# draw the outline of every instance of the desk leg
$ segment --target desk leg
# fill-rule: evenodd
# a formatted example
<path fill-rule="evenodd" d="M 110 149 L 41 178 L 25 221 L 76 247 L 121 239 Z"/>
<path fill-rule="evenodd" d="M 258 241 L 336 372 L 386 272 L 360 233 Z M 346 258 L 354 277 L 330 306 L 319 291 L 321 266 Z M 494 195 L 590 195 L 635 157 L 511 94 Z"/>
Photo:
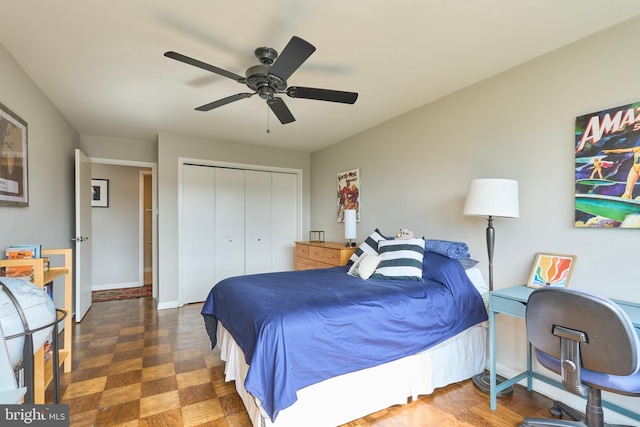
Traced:
<path fill-rule="evenodd" d="M 528 339 L 527 340 L 527 387 L 528 391 L 532 391 L 533 390 L 532 385 L 533 378 L 532 363 L 532 346 Z"/>
<path fill-rule="evenodd" d="M 489 312 L 489 326 L 490 344 L 489 348 L 490 364 L 490 409 L 495 410 L 497 406 L 496 377 L 496 344 L 495 321 L 495 313 L 491 309 Z"/>

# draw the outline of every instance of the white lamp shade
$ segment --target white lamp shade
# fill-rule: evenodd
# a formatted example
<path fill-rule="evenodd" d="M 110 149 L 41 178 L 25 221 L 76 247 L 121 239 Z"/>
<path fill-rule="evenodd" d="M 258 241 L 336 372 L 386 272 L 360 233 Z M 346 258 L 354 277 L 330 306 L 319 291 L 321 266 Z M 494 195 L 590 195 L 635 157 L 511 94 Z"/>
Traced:
<path fill-rule="evenodd" d="M 356 210 L 344 210 L 344 217 L 345 235 L 345 239 L 356 239 Z"/>
<path fill-rule="evenodd" d="M 463 214 L 473 216 L 491 216 L 496 217 L 519 218 L 518 181 L 507 179 L 475 179 L 470 182 L 466 198 Z"/>

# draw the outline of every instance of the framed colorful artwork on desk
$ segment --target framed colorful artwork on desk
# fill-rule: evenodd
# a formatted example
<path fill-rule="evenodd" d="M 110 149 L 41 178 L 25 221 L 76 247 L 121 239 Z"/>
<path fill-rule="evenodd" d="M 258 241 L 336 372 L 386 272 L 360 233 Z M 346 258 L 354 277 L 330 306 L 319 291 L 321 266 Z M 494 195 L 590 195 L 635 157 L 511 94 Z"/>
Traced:
<path fill-rule="evenodd" d="M 536 288 L 549 286 L 562 287 L 569 287 L 573 273 L 577 256 L 573 255 L 568 255 L 538 252 L 536 255 L 527 285 L 529 287 Z"/>

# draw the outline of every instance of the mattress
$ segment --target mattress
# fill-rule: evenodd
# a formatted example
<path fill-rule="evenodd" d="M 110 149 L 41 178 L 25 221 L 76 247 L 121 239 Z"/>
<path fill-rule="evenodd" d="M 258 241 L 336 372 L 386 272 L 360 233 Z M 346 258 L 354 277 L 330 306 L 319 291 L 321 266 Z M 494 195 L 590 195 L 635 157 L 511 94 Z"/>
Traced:
<path fill-rule="evenodd" d="M 435 389 L 470 378 L 484 370 L 486 361 L 486 321 L 464 331 L 425 351 L 374 367 L 338 376 L 304 388 L 298 391 L 298 400 L 291 406 L 281 411 L 273 423 L 260 404 L 243 386 L 249 368 L 242 351 L 225 328 L 219 324 L 217 334 L 221 357 L 225 362 L 225 381 L 235 381 L 236 390 L 242 399 L 254 427 L 331 427 L 343 424 L 397 404 L 403 404 L 422 395 L 431 394 Z"/>

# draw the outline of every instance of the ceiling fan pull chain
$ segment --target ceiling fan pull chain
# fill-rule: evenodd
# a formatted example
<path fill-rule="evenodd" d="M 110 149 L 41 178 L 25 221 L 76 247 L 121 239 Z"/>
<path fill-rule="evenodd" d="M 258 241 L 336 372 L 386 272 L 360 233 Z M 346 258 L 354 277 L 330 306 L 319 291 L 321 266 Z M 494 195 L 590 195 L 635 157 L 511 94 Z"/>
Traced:
<path fill-rule="evenodd" d="M 266 133 L 269 134 L 270 134 L 270 113 L 269 111 L 270 109 L 267 104 L 267 128 Z"/>

